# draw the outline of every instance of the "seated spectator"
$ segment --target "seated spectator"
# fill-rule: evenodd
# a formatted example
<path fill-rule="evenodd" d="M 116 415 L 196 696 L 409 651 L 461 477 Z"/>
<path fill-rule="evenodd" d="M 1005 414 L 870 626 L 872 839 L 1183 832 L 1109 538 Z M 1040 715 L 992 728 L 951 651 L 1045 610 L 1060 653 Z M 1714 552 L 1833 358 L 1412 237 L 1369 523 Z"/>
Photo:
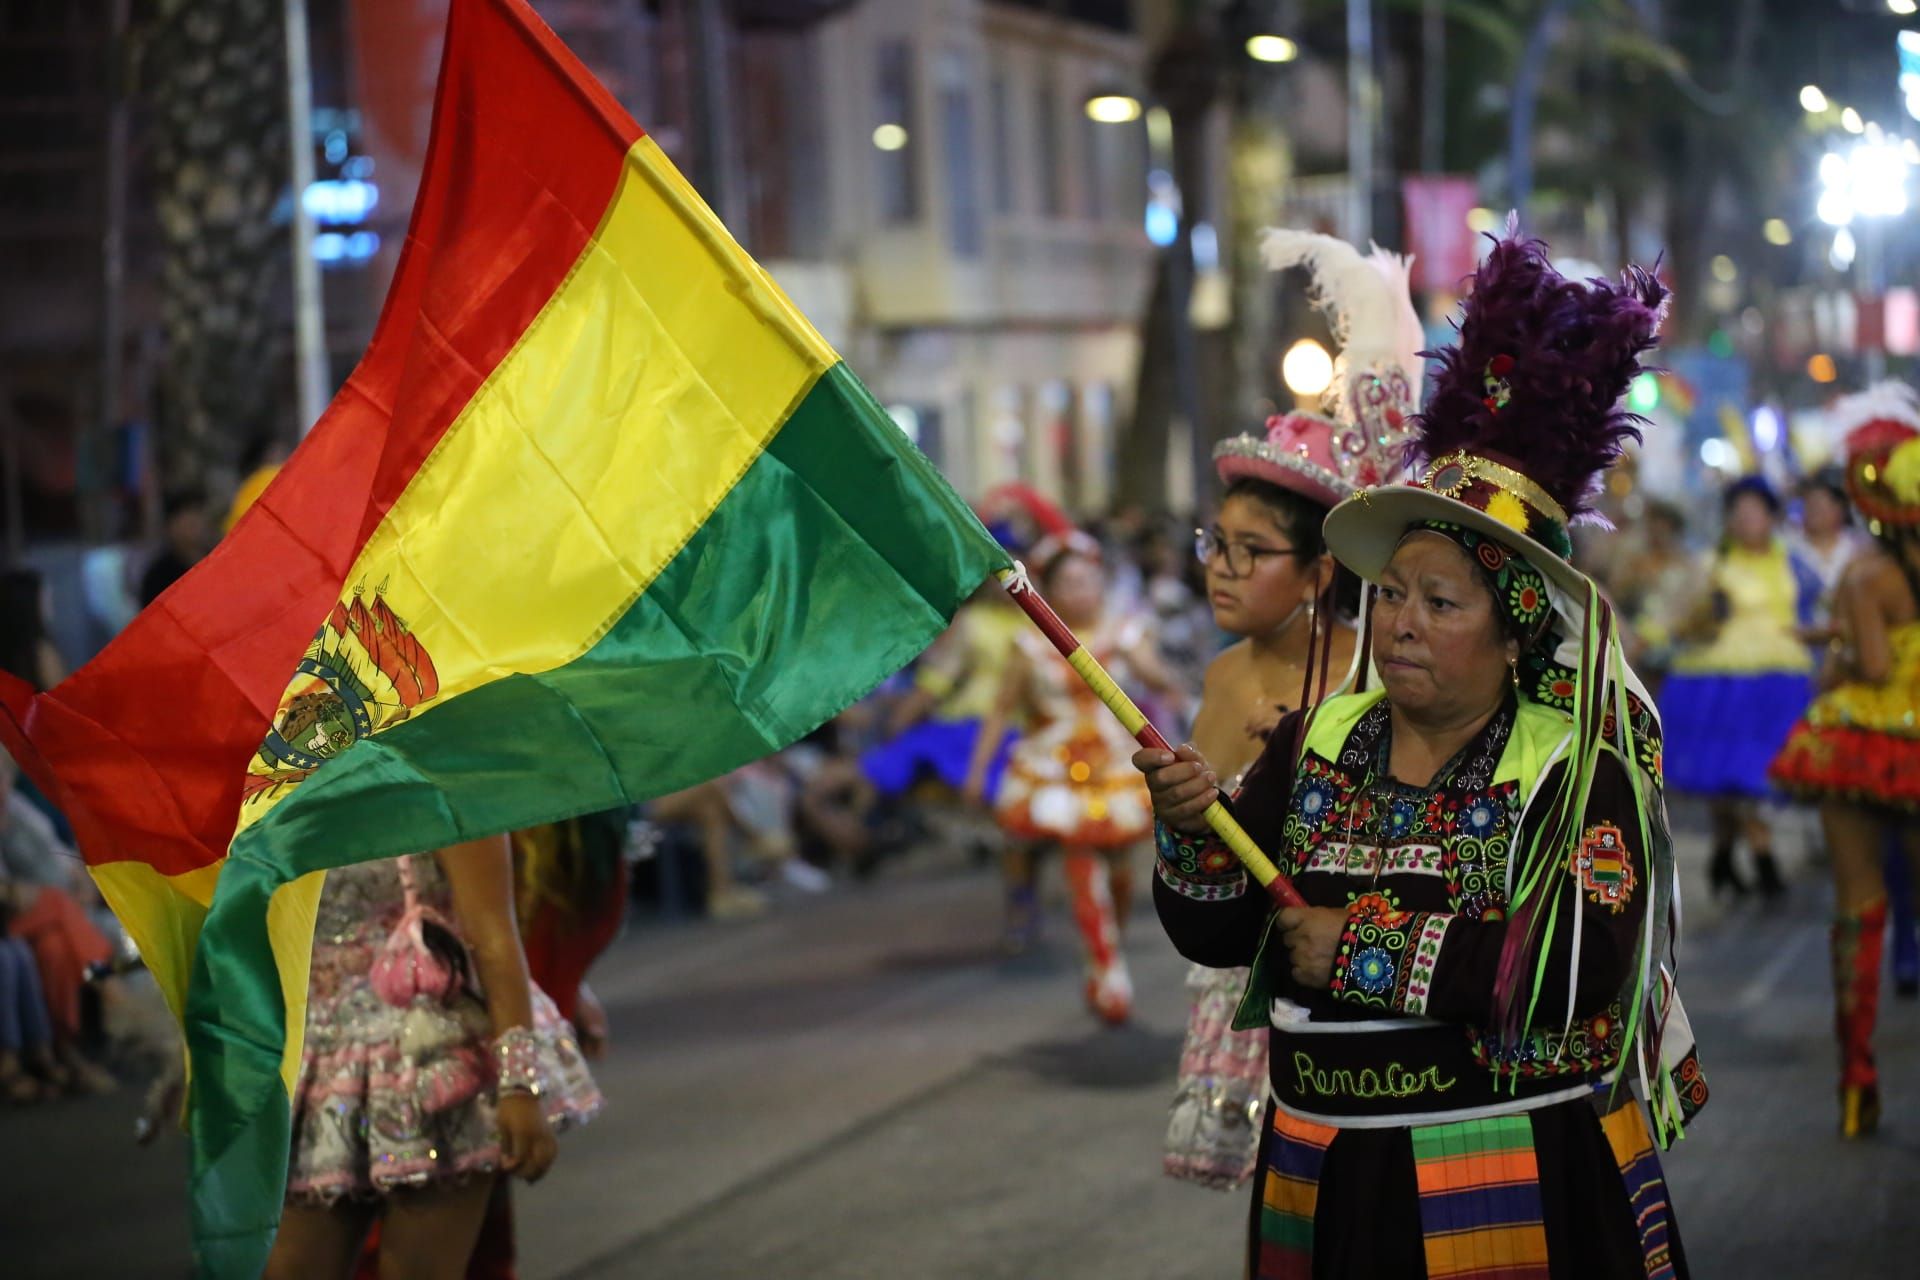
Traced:
<path fill-rule="evenodd" d="M 112 1088 L 112 1078 L 87 1060 L 78 1049 L 82 1031 L 82 999 L 90 966 L 105 965 L 114 955 L 114 945 L 89 916 L 82 902 L 98 903 L 98 896 L 77 855 L 59 842 L 45 816 L 14 791 L 16 770 L 12 759 L 0 751 L 0 898 L 7 906 L 6 934 L 30 949 L 37 970 L 45 1012 L 52 1026 L 55 1054 L 76 1085 L 96 1092 Z M 103 1001 L 117 997 L 117 983 L 109 978 L 98 985 Z"/>
<path fill-rule="evenodd" d="M 41 990 L 38 971 L 29 948 L 16 939 L 0 936 L 0 1100 L 21 1106 L 59 1094 L 69 1082 L 69 1078 L 53 1056 L 51 1028 Z M 4 897 L 0 895 L 0 922 L 9 914 Z"/>

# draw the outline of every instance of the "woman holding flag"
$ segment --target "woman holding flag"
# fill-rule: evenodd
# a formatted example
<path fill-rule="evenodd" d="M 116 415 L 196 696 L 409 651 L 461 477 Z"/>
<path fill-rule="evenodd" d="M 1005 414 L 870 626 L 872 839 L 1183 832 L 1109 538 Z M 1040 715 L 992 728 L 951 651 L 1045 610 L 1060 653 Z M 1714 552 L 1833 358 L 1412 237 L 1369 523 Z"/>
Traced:
<path fill-rule="evenodd" d="M 1571 562 L 1568 529 L 1637 425 L 1617 404 L 1655 335 L 1665 288 L 1636 270 L 1617 287 L 1560 278 L 1539 243 L 1511 237 L 1492 246 L 1418 427 L 1418 480 L 1363 490 L 1330 512 L 1324 533 L 1335 556 L 1375 585 L 1370 652 L 1385 688 L 1337 696 L 1284 718 L 1233 802 L 1236 815 L 1308 904 L 1275 910 L 1200 815 L 1218 797 L 1216 774 L 1194 749 L 1140 751 L 1159 825 L 1155 905 L 1176 948 L 1202 965 L 1252 967 L 1235 1025 L 1269 1028 L 1273 1098 L 1257 1179 L 1249 1274 L 1262 1278 L 1449 1275 L 1476 1259 L 1485 1274 L 1628 1277 L 1687 1273 L 1647 1124 L 1632 1085 L 1645 1090 L 1664 1138 L 1706 1097 L 1664 962 L 1672 942 L 1675 880 L 1660 788 L 1659 719 L 1621 655 L 1609 606 Z"/>

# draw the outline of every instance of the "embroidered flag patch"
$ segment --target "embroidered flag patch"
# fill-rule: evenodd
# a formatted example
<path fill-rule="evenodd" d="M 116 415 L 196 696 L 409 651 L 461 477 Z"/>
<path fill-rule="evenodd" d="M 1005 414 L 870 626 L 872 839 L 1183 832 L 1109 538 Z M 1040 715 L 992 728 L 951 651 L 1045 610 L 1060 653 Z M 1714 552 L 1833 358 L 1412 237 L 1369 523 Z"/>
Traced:
<path fill-rule="evenodd" d="M 1621 831 L 1613 825 L 1596 825 L 1587 829 L 1574 856 L 1574 870 L 1589 898 L 1597 904 L 1606 906 L 1615 912 L 1622 911 L 1630 899 L 1634 886 L 1634 870 Z"/>

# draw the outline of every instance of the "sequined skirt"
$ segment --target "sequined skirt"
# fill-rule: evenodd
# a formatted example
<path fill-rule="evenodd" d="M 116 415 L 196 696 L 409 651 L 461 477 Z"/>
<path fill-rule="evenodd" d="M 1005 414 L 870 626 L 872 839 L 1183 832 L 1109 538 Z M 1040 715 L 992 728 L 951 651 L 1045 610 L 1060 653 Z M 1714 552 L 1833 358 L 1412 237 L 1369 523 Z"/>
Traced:
<path fill-rule="evenodd" d="M 371 949 L 361 944 L 333 945 L 323 940 L 316 943 L 301 1071 L 293 1099 L 289 1199 L 311 1202 L 380 1197 L 400 1188 L 493 1173 L 500 1163 L 490 1046 L 491 1026 L 484 1004 L 471 993 L 443 1006 L 419 997 L 410 1009 L 388 1005 L 375 994 L 365 976 Z M 546 995 L 534 988 L 535 1027 L 540 1036 L 544 1110 L 557 1131 L 588 1120 L 603 1102 L 571 1031 Z"/>

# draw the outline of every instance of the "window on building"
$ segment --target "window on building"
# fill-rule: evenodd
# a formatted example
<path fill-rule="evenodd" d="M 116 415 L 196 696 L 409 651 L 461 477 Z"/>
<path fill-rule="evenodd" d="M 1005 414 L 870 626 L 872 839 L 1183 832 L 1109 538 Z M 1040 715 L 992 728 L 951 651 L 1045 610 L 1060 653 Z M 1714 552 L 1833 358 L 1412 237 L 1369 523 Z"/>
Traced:
<path fill-rule="evenodd" d="M 950 50 L 941 55 L 939 72 L 942 146 L 946 180 L 949 232 L 954 253 L 963 258 L 979 257 L 983 248 L 982 210 L 975 160 L 974 128 L 970 79 L 971 64 L 965 54 Z"/>
<path fill-rule="evenodd" d="M 1080 398 L 1080 445 L 1082 453 L 1082 487 L 1078 497 L 1084 508 L 1105 509 L 1112 499 L 1112 463 L 1115 433 L 1115 398 L 1112 384 L 1097 380 L 1085 387 Z"/>
<path fill-rule="evenodd" d="M 1064 380 L 1052 380 L 1042 385 L 1039 395 L 1040 423 L 1047 457 L 1043 474 L 1057 482 L 1057 495 L 1071 509 L 1084 504 L 1081 448 L 1075 420 L 1073 387 Z"/>
<path fill-rule="evenodd" d="M 1035 102 L 1036 118 L 1034 132 L 1037 143 L 1042 214 L 1051 218 L 1062 217 L 1065 211 L 1064 175 L 1062 168 L 1060 117 L 1057 91 L 1051 83 L 1044 83 L 1038 89 Z"/>
<path fill-rule="evenodd" d="M 913 47 L 908 40 L 882 41 L 878 50 L 875 115 L 872 143 L 876 150 L 875 168 L 882 221 L 895 224 L 915 221 L 919 215 L 919 202 L 917 121 L 914 109 Z"/>
<path fill-rule="evenodd" d="M 994 191 L 994 212 L 1002 216 L 1016 213 L 1017 203 L 1013 157 L 1013 133 L 1009 87 L 1005 73 L 995 73 L 990 81 L 991 136 Z"/>
<path fill-rule="evenodd" d="M 991 483 L 1021 479 L 1027 472 L 1025 455 L 1027 436 L 1025 417 L 1025 392 L 1019 386 L 1002 386 L 995 391 L 992 420 L 989 429 L 989 447 L 985 471 Z"/>

